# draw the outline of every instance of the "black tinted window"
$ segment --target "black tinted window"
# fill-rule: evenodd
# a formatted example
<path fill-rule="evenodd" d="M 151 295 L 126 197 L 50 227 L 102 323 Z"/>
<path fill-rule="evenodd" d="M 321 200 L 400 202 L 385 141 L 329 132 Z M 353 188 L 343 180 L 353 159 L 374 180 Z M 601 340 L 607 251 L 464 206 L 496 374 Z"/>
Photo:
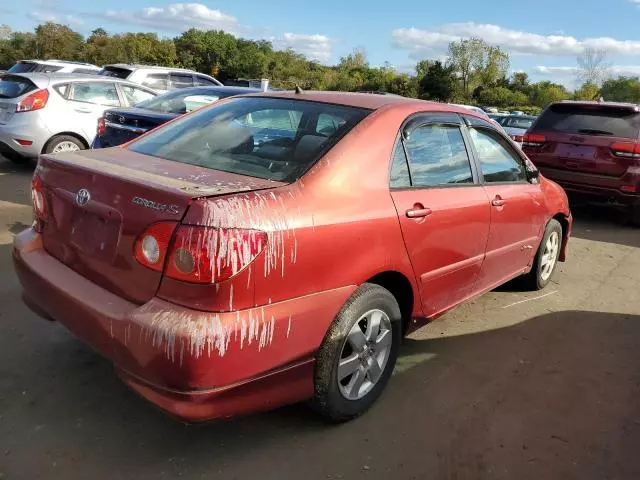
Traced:
<path fill-rule="evenodd" d="M 131 70 L 115 67 L 105 67 L 99 71 L 99 75 L 101 75 L 125 79 L 131 74 Z"/>
<path fill-rule="evenodd" d="M 0 98 L 17 98 L 37 88 L 36 86 L 27 79 L 19 76 L 6 75 L 0 79 Z"/>
<path fill-rule="evenodd" d="M 153 89 L 162 90 L 168 90 L 168 74 L 148 74 L 142 82 L 142 85 Z"/>
<path fill-rule="evenodd" d="M 409 187 L 411 184 L 409 169 L 405 153 L 402 142 L 398 142 L 395 147 L 393 153 L 390 176 L 390 186 L 393 188 L 400 188 Z"/>
<path fill-rule="evenodd" d="M 499 134 L 482 129 L 471 128 L 470 135 L 479 160 L 481 165 L 481 169 L 485 182 L 491 183 L 508 182 L 521 182 L 527 179 L 524 166 L 520 158 L 506 141 Z"/>
<path fill-rule="evenodd" d="M 455 126 L 437 125 L 426 125 L 413 130 L 405 144 L 410 163 L 412 186 L 435 186 L 453 184 L 473 183 L 473 177 L 469 160 L 460 128 Z"/>
<path fill-rule="evenodd" d="M 196 82 L 198 86 L 217 86 L 217 84 L 212 80 L 208 78 L 203 76 L 197 75 L 196 78 Z"/>
<path fill-rule="evenodd" d="M 368 114 L 369 110 L 312 102 L 254 97 L 233 99 L 229 102 L 206 108 L 165 126 L 147 135 L 128 147 L 133 151 L 174 161 L 224 171 L 280 181 L 293 181 L 301 175 L 320 157 Z M 319 136 L 312 127 L 321 113 L 344 119 L 343 127 L 330 136 Z M 288 119 L 287 128 L 281 128 L 283 118 Z M 306 118 L 305 124 L 301 123 L 300 118 Z"/>
<path fill-rule="evenodd" d="M 170 77 L 172 88 L 178 88 L 176 89 L 192 87 L 194 86 L 193 78 L 193 74 L 181 74 L 171 73 Z"/>
<path fill-rule="evenodd" d="M 537 131 L 556 131 L 592 135 L 605 135 L 635 139 L 639 137 L 640 125 L 640 114 L 627 108 L 592 105 L 557 104 L 550 107 L 543 113 L 533 127 Z"/>

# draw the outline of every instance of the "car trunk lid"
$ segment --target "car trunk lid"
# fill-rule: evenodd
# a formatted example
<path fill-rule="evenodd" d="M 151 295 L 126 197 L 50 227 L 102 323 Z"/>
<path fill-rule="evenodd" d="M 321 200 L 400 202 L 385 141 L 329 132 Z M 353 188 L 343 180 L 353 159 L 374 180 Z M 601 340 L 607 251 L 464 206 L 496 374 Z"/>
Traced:
<path fill-rule="evenodd" d="M 105 149 L 41 157 L 36 173 L 42 185 L 49 217 L 42 228 L 45 249 L 53 256 L 94 283 L 128 300 L 142 304 L 152 298 L 158 289 L 162 274 L 138 264 L 133 255 L 135 241 L 142 232 L 152 224 L 158 222 L 180 222 L 193 199 L 277 187 L 280 183 L 182 164 L 121 149 Z"/>
<path fill-rule="evenodd" d="M 525 138 L 525 151 L 537 166 L 614 177 L 622 176 L 631 165 L 637 164 L 638 160 L 630 156 L 621 155 L 612 148 L 615 144 L 638 143 L 640 131 L 640 112 L 636 106 L 620 104 L 606 104 L 595 102 L 584 104 L 561 103 L 550 106 L 534 124 Z"/>

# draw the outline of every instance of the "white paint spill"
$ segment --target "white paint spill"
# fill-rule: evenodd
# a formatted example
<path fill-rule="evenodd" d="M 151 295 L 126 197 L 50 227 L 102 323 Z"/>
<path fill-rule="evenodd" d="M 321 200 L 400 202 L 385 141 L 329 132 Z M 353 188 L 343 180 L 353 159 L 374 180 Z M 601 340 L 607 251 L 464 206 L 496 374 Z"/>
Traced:
<path fill-rule="evenodd" d="M 291 315 L 289 315 L 287 329 L 286 334 L 286 338 L 289 338 L 290 333 L 291 329 L 292 318 Z"/>
<path fill-rule="evenodd" d="M 557 291 L 553 291 L 537 297 L 527 299 L 510 304 L 503 307 L 501 308 L 505 309 L 513 306 L 532 301 L 544 298 L 545 297 L 558 293 Z"/>

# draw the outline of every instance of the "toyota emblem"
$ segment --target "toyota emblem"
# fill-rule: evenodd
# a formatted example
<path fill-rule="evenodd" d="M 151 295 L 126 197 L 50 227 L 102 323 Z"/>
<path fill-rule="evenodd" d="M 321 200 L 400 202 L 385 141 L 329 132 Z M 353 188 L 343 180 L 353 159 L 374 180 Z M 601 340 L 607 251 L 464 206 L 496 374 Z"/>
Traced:
<path fill-rule="evenodd" d="M 87 189 L 83 188 L 77 192 L 75 199 L 77 205 L 81 206 L 85 206 L 89 202 L 91 197 L 90 193 Z"/>

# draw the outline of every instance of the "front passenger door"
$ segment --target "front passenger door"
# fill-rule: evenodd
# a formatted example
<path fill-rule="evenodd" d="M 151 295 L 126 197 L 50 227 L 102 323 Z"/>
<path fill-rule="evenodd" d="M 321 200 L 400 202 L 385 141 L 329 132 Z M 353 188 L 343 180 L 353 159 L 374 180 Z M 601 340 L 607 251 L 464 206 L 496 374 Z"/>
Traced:
<path fill-rule="evenodd" d="M 395 147 L 391 173 L 391 195 L 396 207 L 405 243 L 421 292 L 424 314 L 429 317 L 439 314 L 474 294 L 484 255 L 489 232 L 490 210 L 486 193 L 478 181 L 465 145 L 459 116 L 452 114 L 434 114 L 407 127 Z"/>

